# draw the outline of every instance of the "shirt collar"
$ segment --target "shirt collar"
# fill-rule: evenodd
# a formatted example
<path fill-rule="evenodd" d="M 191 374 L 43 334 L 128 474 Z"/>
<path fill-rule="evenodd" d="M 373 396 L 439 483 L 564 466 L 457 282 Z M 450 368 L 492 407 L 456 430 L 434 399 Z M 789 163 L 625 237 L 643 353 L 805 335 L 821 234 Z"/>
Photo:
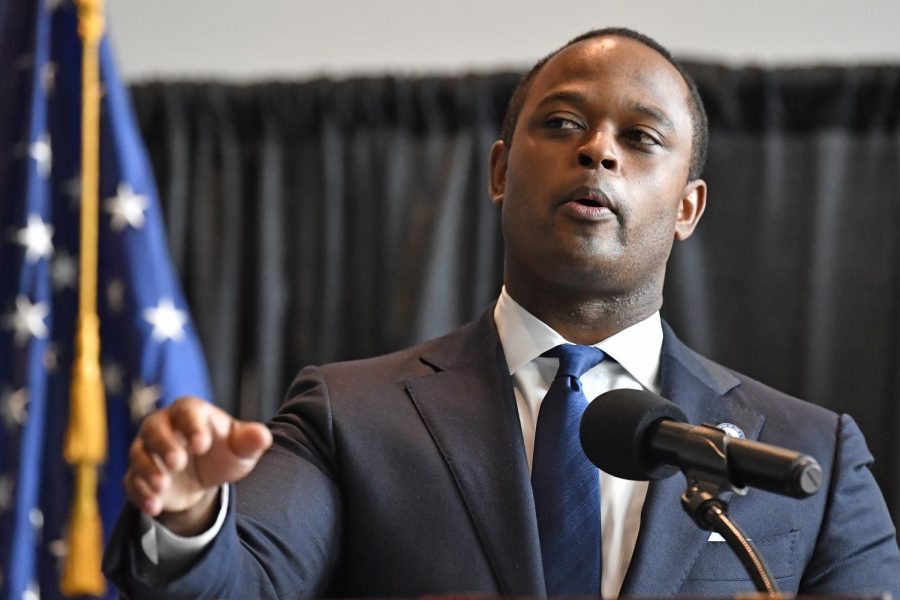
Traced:
<path fill-rule="evenodd" d="M 514 374 L 546 351 L 562 343 L 570 343 L 557 332 L 525 309 L 508 294 L 504 285 L 494 309 L 494 317 L 498 333 L 506 358 L 510 374 Z M 635 379 L 645 388 L 652 389 L 658 386 L 660 361 L 663 338 L 660 315 L 658 311 L 645 319 L 632 325 L 595 345 L 617 361 Z"/>

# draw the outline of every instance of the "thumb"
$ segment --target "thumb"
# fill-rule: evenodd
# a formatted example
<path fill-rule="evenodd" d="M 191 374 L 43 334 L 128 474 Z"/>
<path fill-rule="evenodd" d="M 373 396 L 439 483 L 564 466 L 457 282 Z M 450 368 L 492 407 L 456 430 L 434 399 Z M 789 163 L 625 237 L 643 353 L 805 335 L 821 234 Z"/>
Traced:
<path fill-rule="evenodd" d="M 272 444 L 272 435 L 270 431 L 264 424 L 253 422 L 244 422 L 233 420 L 228 439 L 228 446 L 232 453 L 240 459 L 256 459 Z"/>

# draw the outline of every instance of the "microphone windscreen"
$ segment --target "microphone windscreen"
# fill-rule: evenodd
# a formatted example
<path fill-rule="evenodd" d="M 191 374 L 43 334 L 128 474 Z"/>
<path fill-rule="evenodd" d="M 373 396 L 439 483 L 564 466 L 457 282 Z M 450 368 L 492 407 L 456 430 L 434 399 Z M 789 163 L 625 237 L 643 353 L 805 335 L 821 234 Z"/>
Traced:
<path fill-rule="evenodd" d="M 652 425 L 663 418 L 686 423 L 687 417 L 679 407 L 667 399 L 646 390 L 617 389 L 606 392 L 593 400 L 583 414 L 580 425 L 580 438 L 583 450 L 592 463 L 604 472 L 620 478 L 632 480 L 653 480 L 666 478 L 678 472 L 678 468 L 656 464 L 650 459 L 645 439 Z"/>

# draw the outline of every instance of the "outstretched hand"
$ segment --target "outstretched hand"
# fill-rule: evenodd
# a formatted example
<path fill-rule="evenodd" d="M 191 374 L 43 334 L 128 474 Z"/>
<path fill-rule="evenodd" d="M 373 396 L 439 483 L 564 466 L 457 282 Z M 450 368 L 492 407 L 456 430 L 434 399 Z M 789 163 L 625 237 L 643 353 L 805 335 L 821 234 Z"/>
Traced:
<path fill-rule="evenodd" d="M 264 424 L 236 420 L 218 407 L 195 397 L 182 397 L 168 407 L 154 412 L 145 419 L 130 449 L 130 464 L 124 480 L 125 490 L 131 502 L 148 515 L 159 518 L 165 525 L 179 535 L 193 535 L 210 526 L 216 493 L 222 484 L 239 480 L 252 470 L 263 453 L 272 443 L 272 434 Z"/>

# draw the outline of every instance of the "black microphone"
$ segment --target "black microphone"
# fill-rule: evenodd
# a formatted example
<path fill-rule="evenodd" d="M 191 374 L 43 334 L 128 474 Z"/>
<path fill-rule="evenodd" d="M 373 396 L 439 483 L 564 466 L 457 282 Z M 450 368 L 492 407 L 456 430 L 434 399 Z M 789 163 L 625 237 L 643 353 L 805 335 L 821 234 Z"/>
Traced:
<path fill-rule="evenodd" d="M 752 487 L 797 498 L 805 498 L 816 492 L 822 484 L 822 469 L 813 457 L 775 446 L 729 436 L 723 431 L 711 425 L 689 425 L 685 414 L 677 405 L 658 395 L 644 390 L 618 389 L 601 394 L 585 409 L 580 426 L 580 437 L 583 450 L 592 463 L 605 472 L 621 478 L 635 480 L 654 480 L 672 476 L 679 468 L 690 478 L 735 488 Z"/>

